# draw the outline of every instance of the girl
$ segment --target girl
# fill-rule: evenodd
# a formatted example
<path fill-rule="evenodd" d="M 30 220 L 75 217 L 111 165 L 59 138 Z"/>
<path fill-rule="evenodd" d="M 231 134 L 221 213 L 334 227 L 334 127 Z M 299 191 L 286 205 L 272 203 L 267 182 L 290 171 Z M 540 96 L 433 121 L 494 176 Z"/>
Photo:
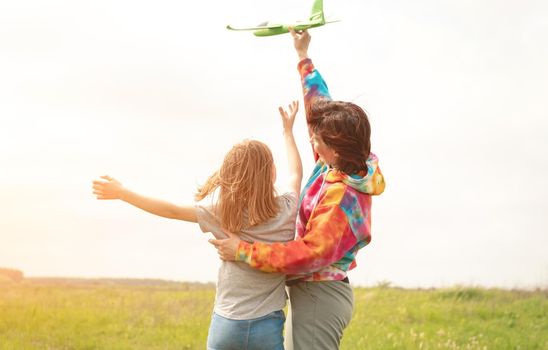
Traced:
<path fill-rule="evenodd" d="M 217 239 L 226 237 L 223 231 L 240 232 L 239 237 L 246 241 L 257 241 L 268 243 L 291 241 L 294 237 L 298 196 L 302 178 L 302 165 L 292 132 L 295 116 L 298 110 L 298 102 L 294 101 L 289 107 L 289 113 L 280 107 L 290 175 L 290 192 L 277 197 L 274 186 L 276 172 L 271 152 L 265 144 L 258 141 L 244 141 L 234 146 L 226 155 L 220 169 L 212 174 L 194 197 L 198 201 L 208 197 L 212 199 L 211 204 L 177 205 L 143 196 L 123 187 L 120 182 L 108 176 L 102 176 L 103 180 L 93 181 L 93 192 L 99 200 L 119 199 L 153 214 L 168 218 L 198 223 L 202 231 L 212 233 Z M 283 327 L 285 316 L 282 310 L 285 305 L 285 276 L 280 273 L 266 273 L 256 270 L 241 262 L 223 262 L 219 270 L 215 304 L 207 341 L 207 349 L 283 349 Z"/>
<path fill-rule="evenodd" d="M 307 53 L 310 37 L 307 31 L 297 32 L 290 30 L 299 59 L 298 69 L 301 76 L 307 121 L 315 158 L 317 163 L 302 192 L 296 227 L 298 239 L 288 243 L 266 244 L 262 242 L 248 243 L 236 238 L 210 241 L 218 248 L 221 259 L 245 262 L 258 270 L 289 274 L 287 283 L 290 287 L 291 319 L 292 327 L 287 327 L 292 333 L 294 350 L 319 349 L 331 350 L 338 349 L 344 330 L 352 317 L 353 295 L 346 272 L 356 266 L 355 258 L 359 250 L 370 242 L 371 210 L 372 196 L 381 194 L 385 187 L 384 179 L 377 163 L 377 157 L 370 152 L 370 126 L 366 113 L 358 106 L 350 102 L 332 101 L 325 82 L 314 66 Z M 285 337 L 290 338 L 288 331 Z"/>

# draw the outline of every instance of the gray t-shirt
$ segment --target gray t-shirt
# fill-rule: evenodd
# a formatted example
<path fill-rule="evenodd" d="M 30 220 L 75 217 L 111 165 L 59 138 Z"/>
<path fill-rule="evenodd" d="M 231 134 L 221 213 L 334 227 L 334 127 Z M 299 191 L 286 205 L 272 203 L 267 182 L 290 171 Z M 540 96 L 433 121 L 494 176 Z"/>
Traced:
<path fill-rule="evenodd" d="M 229 262 L 223 261 L 218 273 L 218 278 L 214 311 L 221 316 L 235 320 L 254 319 L 284 308 L 287 297 L 285 291 L 285 275 L 278 273 L 267 273 L 251 268 L 248 264 L 240 262 Z M 240 239 L 250 242 L 255 241 L 269 243 L 290 241 L 294 239 L 298 197 L 297 193 L 291 192 L 277 197 L 280 209 L 279 214 L 275 217 L 262 224 L 243 229 L 239 234 Z M 217 238 L 226 238 L 220 227 L 220 223 L 215 211 L 215 205 L 205 205 L 201 202 L 196 205 L 198 222 L 203 232 L 210 232 Z"/>

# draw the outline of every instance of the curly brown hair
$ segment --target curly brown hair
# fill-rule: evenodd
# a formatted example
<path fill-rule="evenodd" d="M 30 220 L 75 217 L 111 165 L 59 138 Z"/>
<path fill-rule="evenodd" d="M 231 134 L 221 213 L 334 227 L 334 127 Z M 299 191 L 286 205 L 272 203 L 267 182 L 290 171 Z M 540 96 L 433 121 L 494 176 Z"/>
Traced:
<path fill-rule="evenodd" d="M 326 145 L 333 149 L 337 155 L 337 160 L 335 166 L 340 170 L 348 174 L 354 174 L 363 170 L 367 171 L 366 161 L 369 157 L 371 145 L 370 139 L 371 131 L 370 124 L 366 112 L 356 104 L 349 102 L 326 100 L 317 100 L 309 106 L 307 116 L 307 121 L 310 128 L 313 133 L 319 135 Z"/>

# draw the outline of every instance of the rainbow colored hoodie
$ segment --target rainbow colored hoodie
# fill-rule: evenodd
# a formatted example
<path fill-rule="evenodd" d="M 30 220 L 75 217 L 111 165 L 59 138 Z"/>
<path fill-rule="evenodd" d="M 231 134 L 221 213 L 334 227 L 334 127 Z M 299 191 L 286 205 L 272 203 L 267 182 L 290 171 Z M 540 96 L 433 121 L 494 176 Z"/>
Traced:
<path fill-rule="evenodd" d="M 281 272 L 289 275 L 287 279 L 298 279 L 309 281 L 343 280 L 347 272 L 356 266 L 355 259 L 357 252 L 371 241 L 371 196 L 381 194 L 385 186 L 384 179 L 378 165 L 377 157 L 371 153 L 367 161 L 368 172 L 350 176 L 325 164 L 315 155 L 317 163 L 302 192 L 296 226 L 297 234 L 296 241 L 272 244 L 241 242 L 236 253 L 236 260 L 248 263 L 251 267 L 267 272 Z M 310 105 L 317 99 L 331 99 L 326 83 L 313 65 L 311 59 L 303 59 L 298 66 L 302 82 L 305 106 L 308 111 Z"/>

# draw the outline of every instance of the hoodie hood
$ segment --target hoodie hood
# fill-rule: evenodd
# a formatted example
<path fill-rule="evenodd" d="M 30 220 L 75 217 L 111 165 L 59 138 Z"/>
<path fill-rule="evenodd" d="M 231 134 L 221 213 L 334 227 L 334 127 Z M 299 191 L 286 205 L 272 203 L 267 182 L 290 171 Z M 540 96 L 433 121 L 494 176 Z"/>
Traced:
<path fill-rule="evenodd" d="M 385 183 L 384 178 L 378 165 L 378 159 L 376 155 L 371 152 L 366 162 L 367 166 L 367 174 L 364 172 L 360 173 L 361 177 L 357 177 L 351 176 L 339 170 L 335 169 L 329 170 L 324 181 L 332 183 L 337 182 L 342 182 L 360 192 L 371 195 L 380 195 L 385 190 Z"/>

